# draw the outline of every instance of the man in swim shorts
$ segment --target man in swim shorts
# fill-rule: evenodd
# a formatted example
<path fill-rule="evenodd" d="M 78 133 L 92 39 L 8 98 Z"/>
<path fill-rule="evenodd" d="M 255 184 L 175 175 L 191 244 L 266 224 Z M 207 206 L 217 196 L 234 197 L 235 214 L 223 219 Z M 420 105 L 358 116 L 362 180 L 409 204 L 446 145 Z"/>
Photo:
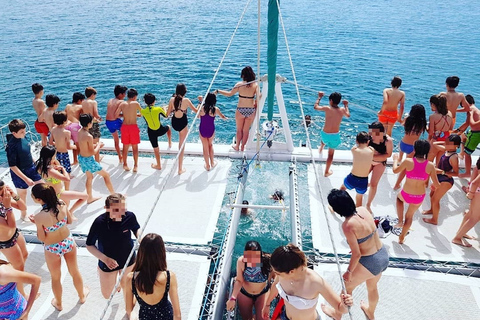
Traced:
<path fill-rule="evenodd" d="M 467 120 L 470 126 L 470 129 L 466 135 L 466 140 L 464 145 L 465 161 L 465 173 L 459 175 L 459 177 L 468 178 L 471 174 L 471 168 L 472 160 L 471 156 L 472 154 L 480 143 L 480 111 L 475 105 L 475 101 L 472 95 L 468 95 L 465 97 L 468 104 L 466 104 L 467 117 L 469 117 Z"/>
<path fill-rule="evenodd" d="M 324 95 L 324 92 L 319 92 L 317 101 L 314 105 L 314 109 L 316 110 L 325 112 L 325 122 L 322 134 L 322 142 L 319 151 L 321 154 L 325 145 L 329 148 L 328 155 L 326 163 L 324 177 L 330 176 L 333 173 L 330 169 L 332 163 L 335 150 L 341 143 L 340 134 L 340 125 L 344 116 L 348 118 L 350 117 L 350 113 L 347 100 L 343 100 L 344 108 L 338 106 L 343 96 L 337 92 L 332 93 L 329 97 L 329 105 L 319 106 L 320 101 Z"/>
<path fill-rule="evenodd" d="M 357 134 L 356 141 L 357 145 L 352 148 L 351 150 L 353 157 L 353 161 L 351 173 L 346 177 L 340 189 L 342 190 L 349 189 L 347 190 L 356 189 L 356 207 L 362 206 L 363 196 L 366 192 L 368 187 L 368 177 L 375 150 L 367 144 L 369 144 L 369 134 L 364 131 Z"/>
<path fill-rule="evenodd" d="M 111 194 L 115 193 L 109 173 L 103 169 L 99 163 L 95 161 L 94 156 L 103 147 L 103 143 L 94 144 L 92 135 L 89 133 L 89 129 L 92 127 L 93 119 L 92 115 L 88 114 L 82 114 L 80 117 L 80 123 L 82 126 L 78 136 L 78 142 L 80 149 L 78 159 L 81 169 L 87 175 L 86 184 L 86 191 L 88 195 L 87 203 L 90 203 L 101 198 L 99 197 L 94 198 L 92 194 L 92 188 L 93 174 L 97 173 L 103 177 L 106 186 Z"/>
<path fill-rule="evenodd" d="M 127 87 L 119 85 L 115 85 L 114 92 L 115 98 L 109 100 L 107 104 L 107 111 L 105 124 L 112 135 L 114 139 L 115 148 L 119 158 L 119 162 L 122 163 L 123 162 L 122 153 L 120 149 L 120 144 L 118 132 L 120 130 L 123 123 L 122 119 L 120 118 L 121 114 L 121 105 L 125 103 L 124 99 L 126 95 Z"/>
<path fill-rule="evenodd" d="M 399 89 L 402 83 L 402 78 L 395 76 L 391 82 L 391 88 L 384 89 L 383 94 L 383 103 L 381 109 L 378 113 L 379 122 L 381 122 L 384 126 L 388 135 L 391 136 L 394 124 L 398 121 L 400 122 L 404 111 L 405 95 L 403 91 Z"/>

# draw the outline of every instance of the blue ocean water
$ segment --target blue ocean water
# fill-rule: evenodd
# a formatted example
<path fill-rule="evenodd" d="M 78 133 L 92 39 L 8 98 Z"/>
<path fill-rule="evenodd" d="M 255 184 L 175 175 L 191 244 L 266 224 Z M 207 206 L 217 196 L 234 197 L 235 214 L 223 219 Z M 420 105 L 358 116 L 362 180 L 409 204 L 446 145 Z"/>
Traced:
<path fill-rule="evenodd" d="M 160 103 L 167 103 L 178 82 L 187 83 L 189 97 L 193 99 L 206 91 L 243 9 L 247 1 L 204 1 L 170 0 L 107 1 L 103 0 L 73 1 L 48 0 L 39 2 L 21 0 L 4 5 L 0 13 L 1 44 L 0 49 L 0 123 L 4 124 L 14 117 L 21 117 L 32 123 L 36 117 L 31 106 L 32 94 L 30 86 L 37 81 L 45 86 L 45 94 L 54 93 L 62 99 L 60 109 L 70 102 L 72 93 L 93 85 L 97 89 L 100 114 L 105 114 L 107 100 L 113 96 L 113 88 L 117 83 L 136 88 L 140 93 L 153 92 Z M 308 88 L 300 90 L 304 106 L 317 124 L 321 125 L 322 115 L 312 109 L 318 89 L 326 92 L 339 91 L 352 103 L 352 117 L 342 125 L 343 149 L 353 145 L 352 135 L 366 127 L 362 123 L 374 121 L 382 100 L 382 92 L 395 74 L 403 77 L 407 111 L 415 102 L 428 106 L 428 97 L 443 90 L 445 77 L 457 74 L 461 79 L 458 90 L 478 97 L 480 72 L 480 31 L 477 26 L 480 16 L 476 1 L 462 0 L 456 2 L 430 0 L 393 2 L 383 0 L 359 3 L 344 0 L 328 1 L 298 0 L 281 2 L 281 8 L 298 82 Z M 245 65 L 257 66 L 257 1 L 252 1 L 212 88 L 230 89 L 239 79 L 240 71 Z M 218 105 L 231 120 L 217 123 L 217 142 L 230 142 L 234 134 L 235 98 L 220 97 Z M 305 138 L 300 116 L 298 99 L 292 84 L 283 86 L 296 144 Z M 278 72 L 293 81 L 283 36 L 279 33 Z M 266 1 L 262 1 L 261 74 L 266 72 Z M 311 128 L 314 143 L 318 142 L 318 125 Z M 192 134 L 189 141 L 198 141 L 198 134 Z M 396 130 L 394 137 L 401 138 L 401 130 Z M 141 120 L 144 136 L 146 127 Z"/>

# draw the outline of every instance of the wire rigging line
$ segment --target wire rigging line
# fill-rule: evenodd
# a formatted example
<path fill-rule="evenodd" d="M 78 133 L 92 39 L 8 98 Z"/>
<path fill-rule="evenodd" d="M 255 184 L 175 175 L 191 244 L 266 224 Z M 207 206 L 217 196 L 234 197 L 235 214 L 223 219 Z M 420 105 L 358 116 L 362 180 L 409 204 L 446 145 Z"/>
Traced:
<path fill-rule="evenodd" d="M 327 227 L 332 245 L 333 250 L 340 279 L 342 289 L 346 294 L 345 284 L 343 280 L 341 268 L 337 251 L 333 237 L 332 232 L 332 228 L 330 224 L 330 219 L 327 213 L 328 211 L 324 201 L 323 193 L 321 188 L 319 175 L 315 159 L 314 158 L 310 140 L 310 136 L 305 122 L 303 123 L 307 139 L 307 147 L 309 148 L 310 154 L 311 159 L 315 174 L 316 186 L 319 192 L 320 199 L 324 208 L 324 212 L 327 223 Z M 279 0 L 276 0 L 279 13 L 279 17 L 283 32 L 288 56 L 292 72 L 296 90 L 297 96 L 299 101 L 300 109 L 302 114 L 302 118 L 305 118 L 303 107 L 295 72 L 291 55 L 286 33 L 282 15 L 280 7 Z M 353 317 L 351 313 L 350 308 L 348 308 L 349 312 L 350 319 L 353 320 Z"/>
<path fill-rule="evenodd" d="M 138 236 L 140 239 L 158 203 L 160 198 L 164 191 L 166 187 L 167 183 L 173 175 L 178 159 L 186 144 L 187 139 L 193 127 L 203 105 L 204 101 L 203 99 L 200 106 L 198 109 L 194 119 L 184 140 L 173 162 L 173 164 L 170 170 L 161 186 L 160 191 L 153 203 L 152 208 L 145 221 L 144 227 L 140 229 Z M 233 33 L 231 37 L 228 45 L 222 57 L 218 67 L 210 83 L 205 96 L 210 91 L 224 61 L 233 41 L 235 35 L 246 12 L 251 0 L 249 0 L 245 6 L 241 16 Z M 129 265 L 125 264 L 119 277 L 118 278 L 100 318 L 100 320 L 103 320 L 114 296 L 120 283 L 120 281 L 124 275 L 128 266 Z M 135 251 L 136 247 L 134 246 L 131 251 L 126 261 L 130 261 Z"/>

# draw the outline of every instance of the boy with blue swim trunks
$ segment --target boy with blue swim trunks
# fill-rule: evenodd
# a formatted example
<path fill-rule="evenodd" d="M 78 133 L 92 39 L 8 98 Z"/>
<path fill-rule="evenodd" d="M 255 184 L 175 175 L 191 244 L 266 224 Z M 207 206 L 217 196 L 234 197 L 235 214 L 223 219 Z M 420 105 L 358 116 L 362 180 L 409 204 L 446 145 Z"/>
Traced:
<path fill-rule="evenodd" d="M 342 95 L 336 91 L 329 96 L 329 106 L 319 106 L 320 101 L 324 95 L 324 92 L 319 92 L 317 101 L 314 105 L 314 109 L 316 110 L 325 112 L 325 122 L 322 134 L 322 142 L 319 151 L 321 155 L 325 144 L 329 149 L 326 163 L 324 177 L 330 176 L 333 173 L 330 169 L 333 159 L 335 149 L 341 144 L 340 133 L 340 124 L 344 116 L 348 118 L 350 117 L 350 113 L 347 100 L 342 101 L 344 108 L 338 106 L 342 99 Z"/>
<path fill-rule="evenodd" d="M 29 143 L 25 140 L 26 130 L 26 126 L 20 119 L 13 119 L 8 126 L 11 134 L 7 134 L 7 141 L 6 152 L 12 180 L 16 188 L 18 196 L 26 203 L 26 199 L 27 189 L 37 183 L 44 182 L 36 169 L 32 156 Z M 21 210 L 21 219 L 27 222 L 26 210 Z"/>
<path fill-rule="evenodd" d="M 114 139 L 114 144 L 119 158 L 119 162 L 123 164 L 122 150 L 121 152 L 118 131 L 120 131 L 123 122 L 121 118 L 121 106 L 126 103 L 124 100 L 128 88 L 126 86 L 116 85 L 114 91 L 115 98 L 109 100 L 107 104 L 107 111 L 105 124 L 112 135 Z"/>
<path fill-rule="evenodd" d="M 93 126 L 93 117 L 89 114 L 82 114 L 80 117 L 80 123 L 82 127 L 78 135 L 78 142 L 80 149 L 78 159 L 81 169 L 87 175 L 86 184 L 86 191 L 88 195 L 87 204 L 100 199 L 100 197 L 92 197 L 92 188 L 93 174 L 97 173 L 104 178 L 105 184 L 111 194 L 115 193 L 109 173 L 103 169 L 99 163 L 95 161 L 94 156 L 103 146 L 102 142 L 93 144 L 93 136 L 89 133 L 89 129 Z"/>
<path fill-rule="evenodd" d="M 347 190 L 356 189 L 356 207 L 362 206 L 363 195 L 366 193 L 368 186 L 368 176 L 370 171 L 371 163 L 373 159 L 374 153 L 373 147 L 369 146 L 369 134 L 364 131 L 357 134 L 356 141 L 357 145 L 352 148 L 351 150 L 353 157 L 353 161 L 351 173 L 346 177 L 340 189 L 343 190 L 349 189 Z"/>

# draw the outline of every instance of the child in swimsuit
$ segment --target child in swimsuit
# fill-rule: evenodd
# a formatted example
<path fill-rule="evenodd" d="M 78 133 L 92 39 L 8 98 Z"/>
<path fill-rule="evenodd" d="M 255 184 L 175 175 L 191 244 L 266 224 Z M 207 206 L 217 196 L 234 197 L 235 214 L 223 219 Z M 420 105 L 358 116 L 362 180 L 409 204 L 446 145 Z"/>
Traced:
<path fill-rule="evenodd" d="M 61 257 L 65 256 L 70 258 L 64 260 L 67 264 L 68 270 L 73 279 L 77 293 L 80 299 L 80 303 L 84 303 L 89 292 L 89 289 L 83 286 L 83 280 L 78 268 L 77 259 L 73 256 L 77 254 L 77 248 L 74 240 L 66 224 L 72 222 L 72 216 L 64 202 L 58 199 L 54 188 L 44 183 L 36 184 L 32 189 L 32 197 L 34 201 L 42 206 L 42 210 L 34 216 L 29 217 L 31 221 L 37 225 L 37 236 L 40 241 L 44 242 L 45 253 L 47 266 L 50 271 L 52 280 L 52 287 L 54 298 L 51 303 L 59 312 L 63 309 L 62 305 L 61 264 Z"/>
<path fill-rule="evenodd" d="M 39 158 L 36 163 L 36 168 L 39 173 L 47 184 L 53 187 L 55 190 L 57 197 L 65 201 L 68 208 L 71 200 L 77 200 L 69 209 L 75 221 L 74 213 L 82 204 L 86 202 L 88 198 L 88 193 L 66 190 L 65 189 L 64 183 L 70 181 L 70 176 L 55 158 L 56 151 L 54 146 L 47 145 L 41 149 Z"/>
<path fill-rule="evenodd" d="M 423 211 L 422 214 L 433 214 L 431 219 L 423 218 L 424 222 L 437 225 L 440 208 L 440 199 L 453 187 L 454 181 L 453 177 L 457 177 L 459 173 L 459 161 L 457 151 L 461 143 L 461 136 L 452 133 L 445 142 L 435 142 L 435 144 L 445 152 L 440 159 L 436 169 L 437 173 L 437 177 L 440 184 L 440 187 L 430 192 L 430 201 L 431 205 L 430 209 Z"/>
<path fill-rule="evenodd" d="M 383 94 L 383 103 L 381 109 L 378 113 L 378 121 L 382 123 L 386 129 L 387 135 L 391 136 L 394 125 L 398 121 L 400 122 L 404 110 L 405 96 L 405 92 L 399 89 L 402 83 L 402 78 L 395 76 L 391 82 L 391 88 L 384 89 Z"/>
<path fill-rule="evenodd" d="M 133 151 L 134 165 L 133 172 L 137 172 L 138 168 L 138 160 L 139 154 L 138 145 L 140 142 L 140 132 L 139 128 L 137 124 L 137 119 L 140 115 L 141 107 L 137 100 L 138 93 L 136 89 L 131 88 L 127 91 L 127 95 L 128 99 L 126 102 L 121 104 L 120 108 L 124 118 L 124 121 L 121 128 L 121 139 L 123 146 L 123 167 L 125 171 L 129 171 L 130 169 L 127 164 L 128 151 L 131 145 Z"/>
<path fill-rule="evenodd" d="M 173 113 L 172 122 L 172 127 L 175 131 L 179 132 L 179 151 L 180 153 L 178 159 L 178 174 L 180 175 L 186 171 L 183 167 L 183 158 L 185 149 L 184 142 L 188 132 L 188 123 L 187 112 L 189 108 L 196 113 L 198 111 L 189 99 L 185 97 L 187 90 L 185 84 L 179 83 L 176 87 L 176 92 L 174 96 L 170 99 L 168 108 L 167 113 L 169 115 Z"/>
<path fill-rule="evenodd" d="M 80 114 L 83 114 L 82 104 L 86 97 L 80 92 L 74 92 L 72 99 L 72 103 L 67 105 L 65 109 L 69 123 L 65 128 L 70 131 L 72 140 L 77 148 L 72 150 L 73 156 L 73 164 L 77 164 L 78 162 L 77 156 L 79 151 L 78 138 L 78 133 L 81 128 L 79 121 Z"/>
<path fill-rule="evenodd" d="M 261 245 L 256 241 L 250 241 L 245 244 L 244 255 L 239 257 L 237 261 L 237 274 L 231 296 L 227 302 L 226 307 L 229 311 L 233 310 L 237 301 L 242 319 L 252 319 L 253 315 L 253 309 L 255 308 L 256 319 L 262 319 L 261 312 L 271 285 L 271 280 L 275 277 L 270 265 L 270 256 L 262 252 Z"/>
<path fill-rule="evenodd" d="M 438 188 L 440 185 L 437 177 L 436 170 L 433 164 L 427 160 L 427 156 L 430 150 L 430 143 L 425 140 L 417 140 L 414 145 L 414 157 L 411 159 L 406 159 L 398 166 L 398 154 L 394 154 L 393 173 L 399 173 L 406 170 L 406 181 L 400 193 L 397 197 L 397 213 L 399 221 L 395 228 L 402 228 L 399 238 L 399 243 L 403 244 L 405 238 L 412 223 L 414 213 L 421 205 L 425 197 L 425 184 L 430 177 L 433 183 L 433 188 Z M 408 203 L 408 208 L 404 218 L 404 203 Z"/>
<path fill-rule="evenodd" d="M 203 147 L 203 154 L 205 162 L 205 168 L 208 172 L 212 168 L 216 166 L 216 162 L 214 160 L 214 156 L 213 143 L 215 131 L 215 123 L 214 123 L 216 115 L 218 115 L 223 119 L 227 119 L 216 105 L 216 95 L 213 93 L 208 93 L 203 105 L 199 113 L 200 119 L 199 131 L 200 137 Z M 201 104 L 203 97 L 199 96 L 199 100 Z"/>
<path fill-rule="evenodd" d="M 434 144 L 435 141 L 445 141 L 451 133 L 449 131 L 453 129 L 453 120 L 450 112 L 447 108 L 447 101 L 444 95 L 434 95 L 430 97 L 430 103 L 432 111 L 434 112 L 429 118 L 428 134 L 429 134 L 428 138 L 431 144 L 431 149 L 427 160 L 432 161 L 435 159 L 439 159 L 443 153 L 443 149 L 438 149 Z"/>
<path fill-rule="evenodd" d="M 0 260 L 0 319 L 8 320 L 23 319 L 27 319 L 30 311 L 34 303 L 41 283 L 41 279 L 39 276 L 25 272 L 16 270 L 7 262 L 3 260 Z M 23 283 L 31 284 L 31 289 L 29 295 L 21 294 L 18 288 L 19 285 L 23 285 Z M 28 296 L 28 300 L 24 299 Z"/>
<path fill-rule="evenodd" d="M 46 108 L 45 103 L 42 99 L 44 92 L 44 87 L 38 83 L 34 83 L 32 86 L 32 90 L 35 96 L 32 102 L 33 107 L 37 115 L 37 118 L 34 124 L 35 130 L 41 135 L 42 145 L 44 147 L 47 143 L 47 138 L 49 131 L 49 129 L 47 125 L 41 117 Z"/>
<path fill-rule="evenodd" d="M 107 111 L 105 124 L 112 135 L 114 139 L 115 148 L 119 158 L 119 162 L 122 163 L 123 162 L 122 153 L 120 149 L 120 142 L 118 132 L 120 132 L 123 122 L 121 118 L 121 106 L 125 103 L 124 99 L 128 88 L 126 86 L 116 85 L 114 91 L 115 98 L 109 100 L 107 104 Z"/>
<path fill-rule="evenodd" d="M 352 148 L 351 150 L 353 157 L 353 161 L 351 173 L 346 177 L 340 189 L 342 190 L 349 189 L 347 190 L 355 189 L 357 194 L 356 197 L 356 207 L 362 206 L 363 196 L 366 192 L 368 187 L 368 177 L 374 154 L 374 149 L 368 145 L 369 141 L 369 136 L 367 132 L 363 131 L 357 134 L 356 141 L 357 145 Z"/>
<path fill-rule="evenodd" d="M 331 306 L 322 305 L 322 310 L 331 317 L 336 319 L 340 319 L 342 315 L 348 312 L 348 306 L 353 305 L 353 300 L 351 294 L 336 294 L 328 283 L 314 271 L 307 267 L 307 260 L 305 255 L 299 248 L 292 244 L 279 247 L 272 253 L 270 260 L 273 272 L 275 273 L 275 280 L 268 295 L 262 314 L 264 319 L 268 319 L 270 315 L 270 304 L 279 293 L 285 304 L 285 308 L 282 315 L 283 319 L 293 318 L 298 319 L 313 320 L 319 318 L 316 309 L 319 295 L 321 294 Z M 306 283 L 310 284 L 308 286 L 302 285 Z"/>
<path fill-rule="evenodd" d="M 414 147 L 413 146 L 415 141 L 419 139 L 422 134 L 426 131 L 427 126 L 425 109 L 423 105 L 417 104 L 413 105 L 408 116 L 403 121 L 404 126 L 405 134 L 400 142 L 399 149 L 400 149 L 399 156 L 399 161 L 401 162 L 405 153 L 407 158 L 412 158 L 413 156 Z M 399 175 L 393 190 L 399 189 L 402 181 L 404 177 L 404 172 L 399 174 Z"/>
<path fill-rule="evenodd" d="M 383 245 L 377 233 L 377 226 L 371 214 L 363 207 L 355 207 L 353 200 L 347 192 L 342 190 L 332 189 L 327 198 L 329 204 L 335 212 L 346 219 L 341 226 L 349 245 L 352 253 L 348 268 L 343 277 L 345 281 L 346 290 L 348 294 L 352 294 L 353 290 L 362 283 L 366 282 L 368 293 L 368 304 L 361 303 L 361 307 L 368 319 L 374 319 L 374 315 L 375 309 L 378 303 L 378 292 L 377 285 L 378 281 L 367 281 L 374 278 L 380 278 L 383 271 L 385 271 L 389 264 L 389 256 L 387 250 Z"/>
<path fill-rule="evenodd" d="M 344 116 L 348 118 L 350 117 L 350 113 L 347 100 L 342 101 L 344 108 L 338 108 L 342 98 L 341 94 L 337 92 L 330 94 L 329 99 L 329 106 L 319 106 L 320 101 L 324 95 L 324 92 L 319 92 L 317 101 L 314 105 L 314 109 L 316 110 L 325 112 L 325 123 L 323 128 L 321 145 L 319 149 L 320 155 L 322 152 L 325 145 L 329 148 L 328 155 L 326 162 L 324 177 L 330 176 L 333 173 L 330 169 L 332 163 L 335 150 L 341 143 L 340 134 L 340 125 Z"/>
<path fill-rule="evenodd" d="M 151 167 L 155 169 L 161 170 L 161 162 L 160 153 L 158 145 L 158 138 L 166 134 L 168 139 L 169 149 L 172 146 L 170 126 L 166 126 L 162 125 L 160 120 L 160 116 L 167 118 L 168 116 L 163 107 L 155 106 L 156 98 L 152 93 L 148 93 L 144 95 L 144 100 L 147 105 L 148 106 L 140 111 L 146 122 L 148 127 L 147 131 L 150 142 L 154 151 L 155 158 L 156 160 L 156 164 L 151 164 Z"/>
<path fill-rule="evenodd" d="M 220 90 L 216 90 L 215 93 L 219 93 L 225 96 L 230 97 L 234 95 L 238 92 L 239 100 L 238 98 L 237 109 L 235 114 L 236 126 L 236 143 L 231 147 L 236 151 L 243 151 L 248 140 L 250 128 L 254 120 L 257 105 L 255 100 L 259 87 L 255 80 L 256 76 L 253 70 L 250 66 L 247 66 L 242 69 L 241 74 L 242 81 L 238 82 L 230 91 Z"/>

